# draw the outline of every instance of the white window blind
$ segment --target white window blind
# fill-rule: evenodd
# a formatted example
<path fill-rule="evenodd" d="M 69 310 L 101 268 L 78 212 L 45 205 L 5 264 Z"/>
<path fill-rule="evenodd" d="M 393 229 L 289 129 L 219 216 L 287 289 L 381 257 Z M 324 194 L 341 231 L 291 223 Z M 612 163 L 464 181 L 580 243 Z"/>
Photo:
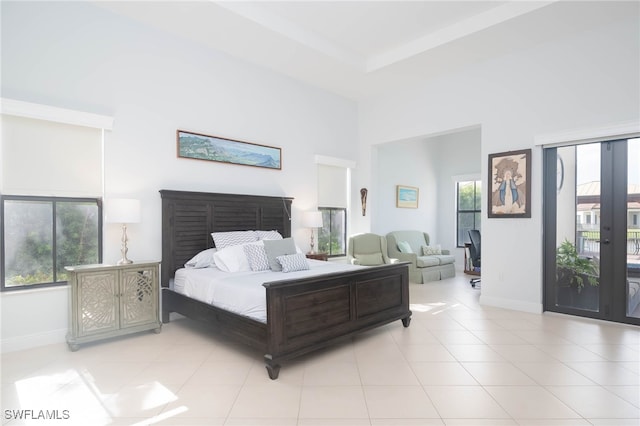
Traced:
<path fill-rule="evenodd" d="M 348 181 L 347 168 L 343 167 L 318 164 L 318 205 L 326 207 L 337 207 L 346 208 L 348 200 L 347 195 L 347 187 Z"/>
<path fill-rule="evenodd" d="M 13 195 L 30 195 L 84 197 L 99 197 L 102 193 L 102 129 L 5 114 L 2 114 L 2 141 L 0 162 L 2 173 L 0 192 Z"/>

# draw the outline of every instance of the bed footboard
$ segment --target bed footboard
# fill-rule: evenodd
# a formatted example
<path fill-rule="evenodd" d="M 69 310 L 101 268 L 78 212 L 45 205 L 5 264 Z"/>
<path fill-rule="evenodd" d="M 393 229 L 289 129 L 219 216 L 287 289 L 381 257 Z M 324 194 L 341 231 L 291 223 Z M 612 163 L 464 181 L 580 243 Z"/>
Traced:
<path fill-rule="evenodd" d="M 267 298 L 267 352 L 264 357 L 269 376 L 273 379 L 277 379 L 281 362 L 324 347 L 334 342 L 397 320 L 402 320 L 404 326 L 409 327 L 411 315 L 409 307 L 408 263 L 401 263 L 304 279 L 265 283 Z"/>

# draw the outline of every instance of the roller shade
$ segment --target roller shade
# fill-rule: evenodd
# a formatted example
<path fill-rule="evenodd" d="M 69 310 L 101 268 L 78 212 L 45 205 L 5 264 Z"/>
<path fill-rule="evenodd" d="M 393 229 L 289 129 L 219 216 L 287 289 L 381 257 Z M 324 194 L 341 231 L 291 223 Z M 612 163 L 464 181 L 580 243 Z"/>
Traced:
<path fill-rule="evenodd" d="M 2 114 L 2 134 L 1 159 L 2 178 L 0 182 L 0 191 L 5 194 L 82 197 L 99 197 L 102 193 L 102 130 L 100 129 L 31 118 Z"/>
<path fill-rule="evenodd" d="M 344 167 L 332 166 L 320 164 L 318 166 L 318 205 L 324 207 L 334 207 L 347 208 L 347 173 L 348 169 Z"/>

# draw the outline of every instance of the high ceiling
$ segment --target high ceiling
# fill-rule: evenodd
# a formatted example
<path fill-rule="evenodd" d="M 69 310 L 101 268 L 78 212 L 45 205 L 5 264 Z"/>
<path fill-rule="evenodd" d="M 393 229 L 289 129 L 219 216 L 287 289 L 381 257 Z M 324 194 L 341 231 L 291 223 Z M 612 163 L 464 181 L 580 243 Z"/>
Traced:
<path fill-rule="evenodd" d="M 544 1 L 434 1 L 293 1 L 217 2 L 202 0 L 170 2 L 163 1 L 141 2 L 118 1 L 99 3 L 105 8 L 236 57 L 352 99 L 359 99 L 397 89 L 409 84 L 458 70 L 473 63 L 550 40 L 559 33 L 574 31 L 606 20 L 608 13 L 606 2 Z"/>

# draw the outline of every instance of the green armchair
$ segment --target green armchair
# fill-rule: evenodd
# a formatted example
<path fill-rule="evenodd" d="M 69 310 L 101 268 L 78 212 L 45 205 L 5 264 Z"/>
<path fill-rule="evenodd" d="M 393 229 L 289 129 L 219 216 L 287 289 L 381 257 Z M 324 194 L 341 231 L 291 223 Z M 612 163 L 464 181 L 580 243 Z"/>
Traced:
<path fill-rule="evenodd" d="M 351 264 L 366 266 L 370 266 L 394 263 L 398 261 L 388 257 L 387 250 L 387 244 L 384 236 L 371 233 L 352 235 L 348 240 L 348 244 L 347 248 L 348 254 L 348 259 Z"/>

